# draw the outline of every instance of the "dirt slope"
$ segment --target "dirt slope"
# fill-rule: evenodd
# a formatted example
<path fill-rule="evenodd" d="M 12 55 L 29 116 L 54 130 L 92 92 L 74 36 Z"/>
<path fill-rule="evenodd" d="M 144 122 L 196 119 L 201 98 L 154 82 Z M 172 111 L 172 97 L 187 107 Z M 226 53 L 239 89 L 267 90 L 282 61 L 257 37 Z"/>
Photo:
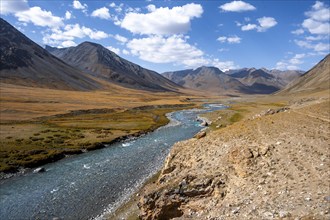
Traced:
<path fill-rule="evenodd" d="M 317 65 L 307 72 L 302 76 L 292 83 L 288 85 L 285 89 L 279 92 L 278 94 L 283 95 L 288 94 L 305 93 L 309 93 L 326 89 L 330 89 L 330 54 L 328 54 L 324 59 L 320 61 Z"/>
<path fill-rule="evenodd" d="M 329 183 L 330 175 L 329 169 L 330 165 L 329 142 L 330 130 L 329 95 L 320 98 L 300 99 L 292 100 L 288 110 L 281 109 L 278 113 L 267 115 L 255 112 L 243 120 L 232 125 L 210 133 L 202 139 L 193 139 L 178 143 L 173 147 L 160 176 L 157 182 L 148 186 L 139 203 L 142 219 L 149 219 L 233 219 L 330 219 L 330 187 Z"/>

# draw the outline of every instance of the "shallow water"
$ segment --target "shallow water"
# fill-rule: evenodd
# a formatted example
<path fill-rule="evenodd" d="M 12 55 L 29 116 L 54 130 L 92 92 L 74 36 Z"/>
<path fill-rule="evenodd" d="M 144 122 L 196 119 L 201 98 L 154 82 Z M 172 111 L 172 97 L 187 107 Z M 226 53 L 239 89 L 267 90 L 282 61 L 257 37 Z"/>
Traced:
<path fill-rule="evenodd" d="M 88 219 L 94 217 L 102 218 L 102 213 L 108 213 L 112 211 L 132 193 L 150 176 L 160 169 L 171 147 L 175 142 L 191 138 L 195 134 L 202 128 L 196 120 L 196 116 L 207 111 L 212 111 L 225 108 L 221 105 L 207 105 L 205 110 L 186 110 L 170 113 L 171 123 L 134 140 L 113 144 L 106 148 L 67 158 L 51 164 L 45 165 L 46 173 L 30 173 L 23 176 L 14 177 L 1 183 L 0 188 L 0 219 L 52 219 L 56 217 L 63 219 Z"/>

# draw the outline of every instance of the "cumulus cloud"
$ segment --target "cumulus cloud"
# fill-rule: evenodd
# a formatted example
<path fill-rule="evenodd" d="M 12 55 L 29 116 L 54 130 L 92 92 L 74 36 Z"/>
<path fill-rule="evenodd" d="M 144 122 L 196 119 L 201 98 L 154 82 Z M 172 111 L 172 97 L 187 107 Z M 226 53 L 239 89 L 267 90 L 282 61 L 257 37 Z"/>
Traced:
<path fill-rule="evenodd" d="M 32 23 L 37 26 L 47 27 L 54 28 L 65 25 L 64 24 L 62 18 L 53 15 L 52 12 L 44 10 L 39 7 L 32 7 L 27 10 L 15 13 L 15 16 L 19 21 L 27 23 Z"/>
<path fill-rule="evenodd" d="M 70 47 L 78 45 L 73 41 L 69 41 L 71 40 L 67 41 L 63 41 L 61 44 L 61 46 L 66 47 Z"/>
<path fill-rule="evenodd" d="M 231 69 L 237 69 L 240 67 L 237 65 L 235 65 L 233 61 L 220 61 L 219 59 L 215 59 L 211 61 L 212 66 L 214 66 L 218 68 L 222 71 L 227 71 Z"/>
<path fill-rule="evenodd" d="M 234 36 L 230 36 L 228 37 L 224 36 L 220 36 L 217 40 L 222 43 L 226 43 L 226 42 L 230 44 L 237 44 L 241 42 L 241 38 L 235 35 Z"/>
<path fill-rule="evenodd" d="M 93 17 L 97 17 L 102 19 L 106 19 L 107 20 L 111 18 L 109 11 L 109 9 L 105 7 L 103 7 L 98 9 L 97 9 L 92 12 L 91 16 Z"/>
<path fill-rule="evenodd" d="M 121 49 L 110 46 L 107 46 L 106 48 L 111 51 L 117 54 L 118 56 L 120 54 L 120 50 Z"/>
<path fill-rule="evenodd" d="M 14 1 L 10 0 L 1 0 L 0 3 L 1 14 L 7 15 L 8 14 L 15 13 L 23 11 L 29 10 L 29 6 L 27 0 L 18 0 Z"/>
<path fill-rule="evenodd" d="M 250 24 L 243 25 L 241 26 L 241 30 L 244 31 L 257 30 L 259 32 L 264 32 L 268 30 L 268 29 L 273 27 L 277 25 L 277 21 L 272 17 L 262 17 L 257 19 L 258 25 L 256 24 Z"/>
<path fill-rule="evenodd" d="M 66 21 L 67 20 L 71 19 L 72 15 L 71 12 L 67 11 L 66 10 L 65 17 Z"/>
<path fill-rule="evenodd" d="M 75 9 L 82 10 L 86 10 L 88 6 L 86 5 L 88 4 L 81 4 L 80 1 L 76 0 L 74 0 L 72 4 L 73 8 Z"/>
<path fill-rule="evenodd" d="M 243 31 L 247 31 L 255 29 L 257 29 L 257 25 L 255 24 L 249 24 L 241 26 L 241 30 Z"/>
<path fill-rule="evenodd" d="M 308 18 L 304 20 L 301 26 L 312 34 L 314 34 L 329 35 L 330 31 L 330 21 L 329 23 L 330 17 L 330 8 L 322 2 L 318 1 L 316 1 L 316 3 L 312 6 L 311 10 L 306 12 L 305 14 Z"/>
<path fill-rule="evenodd" d="M 219 8 L 223 10 L 223 11 L 234 12 L 239 12 L 248 11 L 257 10 L 255 9 L 257 8 L 252 5 L 243 1 L 231 1 L 233 2 L 222 4 Z"/>
<path fill-rule="evenodd" d="M 203 12 L 203 7 L 199 4 L 190 3 L 182 6 L 172 7 L 174 8 L 163 7 L 157 8 L 149 7 L 149 13 L 144 14 L 140 13 L 133 12 L 127 13 L 122 21 L 121 20 L 120 26 L 126 29 L 135 34 L 149 34 L 164 35 L 179 34 L 186 33 L 190 28 L 192 18 L 197 18 L 201 16 Z"/>
<path fill-rule="evenodd" d="M 217 59 L 211 59 L 205 58 L 204 52 L 199 49 L 195 46 L 188 43 L 187 41 L 188 37 L 181 35 L 174 35 L 167 37 L 158 35 L 154 35 L 140 39 L 132 39 L 126 44 L 128 49 L 130 50 L 129 53 L 134 56 L 137 56 L 141 59 L 149 62 L 158 63 L 172 63 L 178 65 L 183 65 L 188 68 L 196 68 L 203 65 L 213 65 L 218 67 L 221 69 L 225 69 L 229 67 L 233 67 L 234 63 L 231 61 L 220 61 Z M 128 51 L 123 51 L 125 55 Z"/>
<path fill-rule="evenodd" d="M 291 33 L 296 35 L 300 35 L 304 33 L 304 30 L 300 28 L 298 29 L 297 29 L 293 31 L 291 31 Z"/>
<path fill-rule="evenodd" d="M 287 60 L 282 60 L 276 63 L 276 69 L 283 70 L 299 70 L 299 66 L 297 65 L 304 63 L 304 61 L 302 59 L 306 57 L 307 55 L 303 53 L 299 54 L 296 54 L 291 58 Z"/>
<path fill-rule="evenodd" d="M 94 40 L 98 40 L 103 39 L 109 37 L 109 35 L 105 32 L 89 28 L 84 26 L 80 26 L 79 24 L 68 24 L 70 25 L 66 25 L 63 29 L 52 29 L 52 31 L 50 34 L 46 34 L 43 38 L 43 43 L 51 45 L 60 45 L 65 41 L 72 41 L 77 38 L 83 38 L 87 37 Z"/>
<path fill-rule="evenodd" d="M 115 39 L 121 42 L 121 43 L 125 43 L 129 40 L 127 38 L 118 34 L 117 34 L 113 36 L 114 38 Z"/>
<path fill-rule="evenodd" d="M 307 40 L 294 40 L 295 43 L 300 47 L 308 49 L 312 49 L 317 52 L 325 51 L 329 51 L 330 50 L 330 46 L 329 42 L 323 42 L 313 43 Z"/>

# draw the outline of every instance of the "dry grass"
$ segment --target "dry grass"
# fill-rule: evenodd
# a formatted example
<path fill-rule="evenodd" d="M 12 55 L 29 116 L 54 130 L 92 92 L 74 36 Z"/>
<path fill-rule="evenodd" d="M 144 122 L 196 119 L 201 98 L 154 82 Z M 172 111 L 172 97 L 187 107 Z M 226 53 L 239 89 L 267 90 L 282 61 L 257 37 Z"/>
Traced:
<path fill-rule="evenodd" d="M 0 91 L 0 171 L 14 171 L 19 167 L 32 167 L 60 159 L 66 155 L 80 153 L 82 149 L 90 150 L 98 148 L 97 143 L 110 142 L 122 136 L 133 135 L 152 130 L 167 123 L 165 113 L 176 110 L 182 108 L 182 104 L 189 104 L 186 99 L 191 96 L 174 93 L 155 93 L 133 90 L 114 86 L 111 91 L 82 92 L 44 89 L 10 85 L 1 83 Z M 153 106 L 164 106 L 157 108 Z M 135 108 L 143 106 L 145 108 Z M 93 109 L 102 109 L 100 111 Z"/>

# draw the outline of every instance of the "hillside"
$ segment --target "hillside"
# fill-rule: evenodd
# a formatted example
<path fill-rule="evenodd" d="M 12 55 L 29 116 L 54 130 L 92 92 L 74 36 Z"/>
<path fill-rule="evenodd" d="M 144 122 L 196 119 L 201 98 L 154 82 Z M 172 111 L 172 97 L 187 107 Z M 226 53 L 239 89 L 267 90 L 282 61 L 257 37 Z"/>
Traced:
<path fill-rule="evenodd" d="M 277 94 L 281 95 L 290 94 L 303 93 L 307 93 L 325 90 L 330 88 L 330 54 L 329 54 L 315 66 L 310 70 L 290 84 L 284 89 Z"/>
<path fill-rule="evenodd" d="M 166 72 L 162 74 L 162 75 L 180 85 L 189 88 L 197 90 L 205 91 L 217 94 L 246 93 L 250 93 L 250 91 L 247 87 L 237 80 L 231 77 L 224 73 L 216 67 L 207 67 L 203 66 L 198 68 L 194 70 L 186 70 L 174 72 Z"/>
<path fill-rule="evenodd" d="M 46 49 L 51 53 L 67 63 L 93 76 L 106 81 L 130 88 L 154 91 L 177 91 L 180 87 L 174 83 L 155 72 L 142 67 L 126 60 L 99 44 L 88 42 L 84 42 L 75 47 L 64 48 L 60 49 L 52 47 L 46 46 Z"/>
<path fill-rule="evenodd" d="M 0 58 L 1 62 L 0 69 L 0 80 L 3 83 L 33 87 L 70 90 L 78 90 L 82 91 L 100 89 L 102 86 L 91 77 L 72 67 L 49 53 L 24 35 L 3 19 L 0 19 Z"/>
<path fill-rule="evenodd" d="M 234 70 L 230 70 L 224 73 L 216 67 L 201 67 L 194 70 L 190 69 L 186 70 L 171 72 L 164 72 L 162 75 L 180 85 L 193 89 L 207 91 L 215 93 L 229 93 L 252 94 L 269 94 L 277 91 L 281 89 L 294 79 L 300 76 L 300 71 L 283 71 L 275 70 L 271 71 L 264 69 L 246 68 Z"/>
<path fill-rule="evenodd" d="M 228 109 L 204 115 L 213 121 L 205 136 L 201 136 L 175 144 L 167 158 L 163 168 L 156 181 L 149 184 L 140 191 L 141 195 L 138 204 L 141 219 L 217 219 L 221 217 L 228 219 L 330 219 L 329 211 L 330 177 L 328 170 L 330 164 L 329 145 L 330 129 L 329 125 L 330 117 L 329 107 L 330 103 L 329 82 L 329 55 L 284 92 L 275 95 L 256 98 L 232 99 L 222 100 L 223 104 L 232 106 Z M 316 90 L 318 93 L 309 93 Z"/>

